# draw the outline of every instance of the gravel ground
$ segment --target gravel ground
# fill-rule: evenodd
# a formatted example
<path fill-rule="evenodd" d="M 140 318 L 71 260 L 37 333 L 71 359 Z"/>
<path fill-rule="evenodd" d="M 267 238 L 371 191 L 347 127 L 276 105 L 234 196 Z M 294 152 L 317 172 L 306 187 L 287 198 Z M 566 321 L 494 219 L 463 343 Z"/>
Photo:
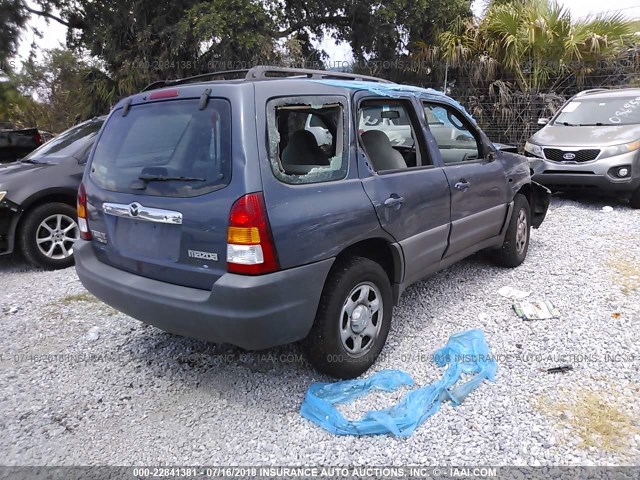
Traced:
<path fill-rule="evenodd" d="M 637 465 L 640 461 L 640 341 L 640 213 L 621 203 L 554 197 L 549 215 L 541 229 L 533 233 L 528 260 L 516 270 L 495 269 L 485 255 L 477 255 L 410 288 L 396 309 L 388 343 L 373 371 L 396 367 L 410 372 L 419 386 L 436 380 L 442 372 L 430 362 L 429 354 L 445 344 L 451 334 L 472 328 L 482 328 L 500 366 L 495 383 L 484 383 L 458 407 L 445 406 L 406 440 L 383 436 L 361 438 L 333 436 L 302 418 L 297 411 L 310 382 L 327 380 L 307 367 L 296 345 L 257 353 L 171 336 L 119 313 L 87 294 L 72 269 L 55 272 L 36 271 L 16 257 L 0 259 L 2 286 L 0 293 L 0 382 L 0 455 L 8 465 L 156 465 L 160 464 L 255 465 L 478 465 Z M 559 320 L 523 322 L 511 311 L 511 301 L 496 294 L 505 285 L 532 292 L 530 300 L 552 300 L 563 314 Z M 375 395 L 349 408 L 350 412 L 386 406 L 393 396 Z M 573 364 L 571 373 L 547 374 L 545 368 Z M 615 207 L 612 212 L 601 211 L 606 204 Z"/>

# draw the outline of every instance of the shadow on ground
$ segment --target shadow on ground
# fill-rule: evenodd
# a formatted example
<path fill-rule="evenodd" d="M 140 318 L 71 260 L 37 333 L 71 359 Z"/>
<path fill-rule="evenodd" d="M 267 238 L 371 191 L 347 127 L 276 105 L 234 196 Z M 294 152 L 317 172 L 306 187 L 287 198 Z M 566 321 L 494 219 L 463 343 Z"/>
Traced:
<path fill-rule="evenodd" d="M 0 256 L 0 272 L 5 273 L 12 273 L 35 271 L 42 271 L 28 262 L 20 255 L 16 253 Z"/>

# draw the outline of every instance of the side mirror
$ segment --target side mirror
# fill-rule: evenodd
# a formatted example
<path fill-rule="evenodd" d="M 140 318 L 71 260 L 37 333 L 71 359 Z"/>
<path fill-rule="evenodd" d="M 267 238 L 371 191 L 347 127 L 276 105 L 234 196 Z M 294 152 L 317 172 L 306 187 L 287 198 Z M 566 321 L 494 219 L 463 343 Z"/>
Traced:
<path fill-rule="evenodd" d="M 511 153 L 518 153 L 518 149 L 517 146 L 504 144 L 500 143 L 494 143 L 495 148 L 499 151 Z"/>
<path fill-rule="evenodd" d="M 541 126 L 547 125 L 548 124 L 550 119 L 548 118 L 540 118 L 537 120 L 537 124 Z"/>
<path fill-rule="evenodd" d="M 494 152 L 493 151 L 489 151 L 486 156 L 486 159 L 488 162 L 492 162 L 496 160 L 496 156 Z"/>

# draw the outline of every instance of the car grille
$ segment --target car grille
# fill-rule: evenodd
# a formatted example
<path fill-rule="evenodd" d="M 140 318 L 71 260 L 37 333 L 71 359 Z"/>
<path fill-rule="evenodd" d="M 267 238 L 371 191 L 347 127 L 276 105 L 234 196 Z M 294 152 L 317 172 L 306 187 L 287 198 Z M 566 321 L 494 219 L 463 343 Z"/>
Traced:
<path fill-rule="evenodd" d="M 589 149 L 573 151 L 568 151 L 552 148 L 544 148 L 543 150 L 546 158 L 553 161 L 562 162 L 588 162 L 596 159 L 600 152 L 600 149 Z M 566 153 L 575 155 L 575 158 L 565 158 Z"/>

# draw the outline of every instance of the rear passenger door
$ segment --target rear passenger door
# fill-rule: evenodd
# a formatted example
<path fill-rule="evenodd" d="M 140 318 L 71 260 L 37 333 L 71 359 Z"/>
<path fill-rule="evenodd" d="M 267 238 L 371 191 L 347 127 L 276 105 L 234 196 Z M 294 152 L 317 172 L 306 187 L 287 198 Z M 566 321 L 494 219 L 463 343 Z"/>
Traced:
<path fill-rule="evenodd" d="M 451 192 L 451 227 L 450 244 L 446 254 L 446 258 L 474 248 L 478 243 L 499 235 L 504 222 L 508 206 L 506 202 L 506 178 L 501 162 L 495 161 L 492 155 L 485 147 L 479 132 L 467 117 L 454 107 L 447 104 L 430 101 L 423 101 L 425 120 L 437 144 L 444 170 Z"/>
<path fill-rule="evenodd" d="M 442 168 L 434 165 L 429 155 L 413 101 L 409 98 L 361 97 L 357 101 L 356 123 L 359 127 L 359 169 L 363 186 L 375 209 L 381 225 L 402 247 L 405 260 L 404 282 L 408 284 L 420 279 L 428 272 L 429 267 L 439 264 L 446 247 L 449 233 L 450 197 L 448 182 Z"/>
<path fill-rule="evenodd" d="M 257 109 L 266 109 L 266 115 L 258 115 L 257 122 L 263 191 L 279 262 L 283 270 L 335 257 L 346 247 L 368 237 L 378 220 L 361 185 L 351 148 L 352 134 L 348 121 L 351 113 L 347 97 L 335 95 L 335 89 L 330 87 L 325 89 L 329 94 L 309 95 L 308 86 L 297 86 L 285 97 L 274 97 L 272 93 L 280 93 L 279 89 L 269 90 L 267 84 L 256 92 Z"/>

